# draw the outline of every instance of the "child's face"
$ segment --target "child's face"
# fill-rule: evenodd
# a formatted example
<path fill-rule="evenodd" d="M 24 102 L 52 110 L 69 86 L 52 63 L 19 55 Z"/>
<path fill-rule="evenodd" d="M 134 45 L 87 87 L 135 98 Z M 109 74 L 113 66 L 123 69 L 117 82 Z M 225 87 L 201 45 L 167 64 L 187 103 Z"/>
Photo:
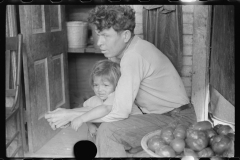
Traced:
<path fill-rule="evenodd" d="M 95 76 L 93 80 L 94 81 L 93 84 L 93 89 L 96 95 L 97 96 L 101 99 L 103 100 L 107 99 L 108 95 L 113 92 L 114 92 L 115 87 L 114 86 L 114 85 L 107 80 L 102 78 L 103 77 Z"/>

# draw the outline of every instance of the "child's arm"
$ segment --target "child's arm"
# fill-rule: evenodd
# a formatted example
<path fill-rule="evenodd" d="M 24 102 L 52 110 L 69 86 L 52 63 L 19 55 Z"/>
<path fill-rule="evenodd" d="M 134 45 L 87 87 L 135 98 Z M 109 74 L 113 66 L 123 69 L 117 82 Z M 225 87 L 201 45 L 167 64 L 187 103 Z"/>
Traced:
<path fill-rule="evenodd" d="M 100 118 L 104 117 L 105 116 L 110 113 L 112 109 L 112 105 L 100 105 L 95 108 L 94 108 L 78 117 L 74 119 L 73 120 L 71 123 L 72 128 L 76 130 L 85 122 L 103 122 Z"/>
<path fill-rule="evenodd" d="M 80 116 L 84 123 L 85 122 L 105 122 L 100 119 L 101 118 L 105 116 L 110 113 L 112 109 L 112 105 L 100 105 L 98 106 L 87 112 L 86 112 Z"/>
<path fill-rule="evenodd" d="M 76 111 L 81 113 L 82 112 L 84 112 L 84 113 L 89 111 L 93 108 L 87 107 L 83 107 L 79 108 L 74 108 L 71 110 Z"/>

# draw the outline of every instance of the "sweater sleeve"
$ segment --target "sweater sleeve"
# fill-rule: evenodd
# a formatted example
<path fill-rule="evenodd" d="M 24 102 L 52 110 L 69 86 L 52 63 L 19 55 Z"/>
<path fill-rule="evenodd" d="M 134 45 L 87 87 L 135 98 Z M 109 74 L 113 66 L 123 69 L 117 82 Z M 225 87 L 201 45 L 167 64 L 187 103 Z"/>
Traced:
<path fill-rule="evenodd" d="M 140 55 L 134 54 L 129 54 L 124 57 L 121 61 L 120 65 L 121 71 L 121 76 L 118 82 L 118 84 L 115 91 L 115 97 L 113 101 L 113 106 L 111 114 L 114 115 L 115 118 L 119 119 L 123 119 L 128 118 L 129 114 L 131 114 L 133 103 L 135 99 L 138 92 L 141 81 L 143 77 L 142 63 L 142 59 Z"/>

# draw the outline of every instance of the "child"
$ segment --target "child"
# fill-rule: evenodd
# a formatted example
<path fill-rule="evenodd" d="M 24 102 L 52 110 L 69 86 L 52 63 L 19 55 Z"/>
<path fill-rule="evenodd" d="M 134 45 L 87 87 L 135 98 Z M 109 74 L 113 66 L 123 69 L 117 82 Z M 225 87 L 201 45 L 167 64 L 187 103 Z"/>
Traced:
<path fill-rule="evenodd" d="M 92 97 L 87 100 L 83 103 L 83 109 L 90 110 L 102 104 L 111 105 L 113 104 L 114 96 L 114 92 L 117 85 L 119 79 L 121 75 L 120 71 L 120 67 L 118 63 L 113 62 L 109 60 L 101 60 L 96 63 L 93 68 L 90 77 L 90 84 L 95 94 L 96 95 Z M 95 137 L 97 130 L 97 129 L 100 124 L 101 123 L 95 123 L 87 122 L 87 123 L 91 137 Z M 77 130 L 78 128 L 81 124 L 81 116 L 79 116 L 72 120 L 71 125 L 73 129 Z M 111 111 L 109 114 L 101 118 L 103 122 L 108 122 L 115 121 L 120 120 L 115 118 L 114 119 L 114 115 L 111 115 Z M 142 114 L 142 113 L 136 105 L 133 105 L 132 112 L 131 114 Z"/>

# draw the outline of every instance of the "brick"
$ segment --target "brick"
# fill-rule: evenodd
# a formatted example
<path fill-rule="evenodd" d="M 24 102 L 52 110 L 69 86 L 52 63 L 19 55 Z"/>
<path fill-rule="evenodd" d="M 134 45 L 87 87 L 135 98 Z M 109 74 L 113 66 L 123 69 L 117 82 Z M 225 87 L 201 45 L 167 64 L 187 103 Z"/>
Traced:
<path fill-rule="evenodd" d="M 134 30 L 135 35 L 136 34 L 143 34 L 143 28 L 142 24 L 138 23 L 137 22 Z"/>
<path fill-rule="evenodd" d="M 186 13 L 193 13 L 194 7 L 194 5 L 182 5 L 182 11 Z"/>
<path fill-rule="evenodd" d="M 192 45 L 184 45 L 183 48 L 183 55 L 192 55 Z"/>
<path fill-rule="evenodd" d="M 135 16 L 135 22 L 138 23 L 143 23 L 143 20 L 142 13 L 136 13 Z"/>
<path fill-rule="evenodd" d="M 192 65 L 192 56 L 183 56 L 183 65 Z"/>
<path fill-rule="evenodd" d="M 190 77 L 181 77 L 182 80 L 185 87 L 189 87 L 193 85 L 191 83 L 192 79 L 191 77 Z"/>
<path fill-rule="evenodd" d="M 183 42 L 184 46 L 185 44 L 189 44 L 188 45 L 193 43 L 193 36 L 191 35 L 183 35 Z"/>
<path fill-rule="evenodd" d="M 185 87 L 186 92 L 188 97 L 191 97 L 192 89 L 190 85 L 189 87 Z"/>
<path fill-rule="evenodd" d="M 183 24 L 183 34 L 193 34 L 193 24 Z"/>
<path fill-rule="evenodd" d="M 135 12 L 140 13 L 142 13 L 143 6 L 141 5 L 132 5 L 135 11 Z"/>
<path fill-rule="evenodd" d="M 142 40 L 143 38 L 143 34 L 139 34 L 136 36 L 139 36 Z"/>
<path fill-rule="evenodd" d="M 193 14 L 183 13 L 183 23 L 193 23 Z"/>
<path fill-rule="evenodd" d="M 192 75 L 192 66 L 189 66 L 183 65 L 181 72 L 181 75 L 187 77 L 191 77 Z"/>

